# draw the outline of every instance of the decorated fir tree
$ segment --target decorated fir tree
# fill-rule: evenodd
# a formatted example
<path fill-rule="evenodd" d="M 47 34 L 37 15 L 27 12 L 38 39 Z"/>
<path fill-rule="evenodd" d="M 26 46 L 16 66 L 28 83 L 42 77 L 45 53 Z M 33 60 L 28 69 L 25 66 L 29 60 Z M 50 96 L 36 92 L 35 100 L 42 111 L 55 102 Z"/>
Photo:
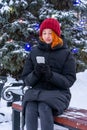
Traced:
<path fill-rule="evenodd" d="M 85 50 L 86 50 L 87 42 L 87 18 L 86 14 L 87 6 L 86 0 L 82 0 L 78 1 L 74 0 L 62 0 L 61 2 L 58 0 L 53 0 L 55 1 L 49 0 L 1 0 L 0 5 L 0 75 L 5 75 L 9 74 L 17 79 L 20 77 L 23 67 L 25 59 L 27 55 L 30 51 L 32 46 L 38 43 L 38 33 L 40 24 L 45 18 L 49 17 L 53 17 L 57 18 L 60 22 L 61 23 L 62 33 L 66 39 L 68 45 L 73 53 L 75 53 L 77 60 L 78 66 L 77 71 L 81 71 L 87 68 L 86 63 L 87 65 L 86 57 L 87 59 L 87 54 Z"/>

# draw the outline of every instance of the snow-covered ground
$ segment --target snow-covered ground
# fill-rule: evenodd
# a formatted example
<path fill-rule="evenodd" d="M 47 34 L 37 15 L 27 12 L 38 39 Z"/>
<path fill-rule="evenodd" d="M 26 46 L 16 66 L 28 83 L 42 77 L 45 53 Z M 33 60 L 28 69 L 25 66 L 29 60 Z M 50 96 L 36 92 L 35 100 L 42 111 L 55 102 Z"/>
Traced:
<path fill-rule="evenodd" d="M 87 109 L 87 100 L 86 102 L 87 94 L 87 70 L 86 70 L 83 72 L 77 73 L 77 79 L 75 83 L 74 84 L 71 89 L 72 97 L 70 104 L 70 106 L 73 106 L 74 107 Z M 11 122 L 12 112 L 11 107 L 7 107 L 7 102 L 2 99 L 0 103 L 0 112 L 2 112 L 6 115 L 2 116 L 0 116 L 0 122 L 3 121 L 3 123 L 0 123 L 0 130 L 12 130 L 12 120 Z M 58 126 L 55 125 L 55 130 L 67 130 L 67 129 L 62 127 L 62 128 Z M 10 80 L 11 83 L 11 80 L 15 80 L 14 79 L 8 78 L 7 84 Z M 38 130 L 40 130 L 40 126 L 39 124 Z"/>

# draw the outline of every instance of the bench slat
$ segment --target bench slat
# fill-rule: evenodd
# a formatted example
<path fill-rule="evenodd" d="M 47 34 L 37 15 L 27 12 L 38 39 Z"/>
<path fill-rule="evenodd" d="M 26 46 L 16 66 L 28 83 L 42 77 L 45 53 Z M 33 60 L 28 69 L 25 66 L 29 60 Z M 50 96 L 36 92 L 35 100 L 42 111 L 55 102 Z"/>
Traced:
<path fill-rule="evenodd" d="M 72 128 L 77 128 L 81 130 L 87 130 L 87 121 L 76 119 L 77 118 L 74 119 L 62 117 L 54 117 L 54 122 L 60 124 L 67 126 L 74 127 Z"/>
<path fill-rule="evenodd" d="M 12 105 L 12 109 L 16 110 L 20 112 L 22 111 L 22 106 L 21 102 L 14 102 Z"/>
<path fill-rule="evenodd" d="M 55 116 L 54 118 L 54 122 L 57 124 L 59 124 L 63 126 L 66 126 L 68 128 L 69 127 L 76 128 L 82 130 L 87 130 L 87 110 L 83 109 L 72 108 L 68 108 L 63 114 L 59 116 Z M 21 112 L 22 110 L 22 106 L 21 102 L 14 102 L 12 105 L 12 109 L 16 111 Z"/>
<path fill-rule="evenodd" d="M 57 117 L 54 117 L 54 121 L 57 123 L 58 122 L 60 124 L 67 125 L 72 127 L 77 128 L 81 130 L 86 130 L 87 128 L 87 110 L 74 108 L 70 108 L 68 109 L 61 115 Z"/>

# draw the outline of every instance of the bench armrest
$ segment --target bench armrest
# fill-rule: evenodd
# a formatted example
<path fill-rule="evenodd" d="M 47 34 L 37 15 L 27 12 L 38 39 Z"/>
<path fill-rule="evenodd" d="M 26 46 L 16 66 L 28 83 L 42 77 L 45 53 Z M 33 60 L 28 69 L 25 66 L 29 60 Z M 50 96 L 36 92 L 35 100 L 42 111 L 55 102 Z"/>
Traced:
<path fill-rule="evenodd" d="M 24 84 L 22 83 L 13 83 L 9 84 L 8 86 L 6 86 L 2 89 L 1 96 L 3 99 L 9 102 L 12 102 L 14 98 L 13 95 L 14 94 L 18 94 L 16 95 L 23 96 L 24 94 L 24 89 L 23 91 L 24 87 Z"/>

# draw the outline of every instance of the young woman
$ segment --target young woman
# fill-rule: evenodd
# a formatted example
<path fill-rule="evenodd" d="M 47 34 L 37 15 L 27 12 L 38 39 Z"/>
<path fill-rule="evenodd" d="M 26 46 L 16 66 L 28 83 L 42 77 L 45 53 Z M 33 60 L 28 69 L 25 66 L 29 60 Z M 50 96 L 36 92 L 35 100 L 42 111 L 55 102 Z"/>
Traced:
<path fill-rule="evenodd" d="M 22 76 L 23 79 L 25 84 L 28 88 L 28 89 L 25 93 L 23 100 L 23 114 L 25 118 L 26 129 L 29 130 L 37 130 L 38 126 L 38 117 L 40 118 L 41 124 L 41 130 L 54 130 L 54 125 L 53 116 L 55 115 L 59 115 L 63 113 L 65 109 L 67 109 L 69 105 L 71 97 L 70 88 L 72 86 L 76 79 L 76 72 L 75 61 L 73 56 L 61 37 L 61 33 L 59 21 L 53 18 L 47 18 L 41 23 L 40 28 L 39 34 L 40 40 L 37 46 L 33 47 L 26 60 L 23 71 Z"/>

